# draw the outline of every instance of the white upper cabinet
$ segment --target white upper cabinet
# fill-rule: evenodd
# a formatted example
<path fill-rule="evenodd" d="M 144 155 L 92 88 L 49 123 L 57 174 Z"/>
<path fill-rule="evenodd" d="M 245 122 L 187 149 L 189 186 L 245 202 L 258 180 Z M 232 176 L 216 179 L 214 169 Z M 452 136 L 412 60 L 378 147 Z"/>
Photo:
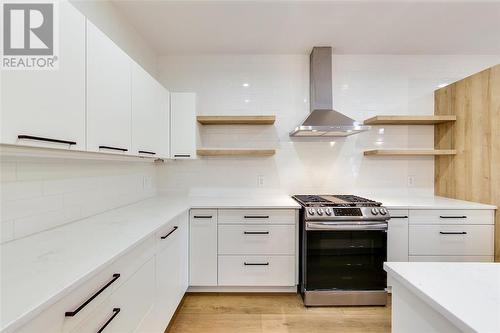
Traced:
<path fill-rule="evenodd" d="M 168 90 L 164 88 L 161 84 L 157 82 L 157 86 L 156 91 L 159 96 L 160 104 L 161 115 L 159 125 L 159 133 L 156 139 L 159 145 L 158 147 L 159 153 L 159 158 L 170 158 L 170 94 Z"/>
<path fill-rule="evenodd" d="M 132 154 L 156 157 L 159 153 L 160 141 L 159 143 L 160 126 L 162 118 L 162 103 L 161 96 L 159 92 L 158 84 L 142 67 L 135 63 L 132 63 L 131 70 L 131 78 L 132 126 Z"/>
<path fill-rule="evenodd" d="M 0 74 L 1 78 L 0 109 L 1 143 L 80 150 L 85 150 L 85 17 L 68 2 L 61 1 L 60 6 L 59 65 L 59 70 L 2 71 Z"/>
<path fill-rule="evenodd" d="M 175 159 L 183 159 L 196 158 L 196 93 L 171 93 L 170 98 L 171 126 L 170 124 L 171 134 L 171 157 Z"/>
<path fill-rule="evenodd" d="M 126 54 L 92 23 L 87 20 L 87 151 L 112 152 L 130 154 L 137 154 L 131 150 L 131 59 Z"/>
<path fill-rule="evenodd" d="M 157 81 L 144 70 L 139 64 L 132 63 L 131 76 L 132 126 L 132 154 L 162 158 L 168 158 L 170 154 L 170 115 L 169 92 Z"/>

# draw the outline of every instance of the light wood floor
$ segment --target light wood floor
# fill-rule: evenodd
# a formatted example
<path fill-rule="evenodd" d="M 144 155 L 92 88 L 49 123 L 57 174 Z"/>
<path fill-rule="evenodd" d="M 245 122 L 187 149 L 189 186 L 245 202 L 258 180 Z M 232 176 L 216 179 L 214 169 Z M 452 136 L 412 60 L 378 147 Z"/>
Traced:
<path fill-rule="evenodd" d="M 356 332 L 363 333 L 390 332 L 390 305 L 383 307 L 337 307 L 305 308 L 299 295 L 287 294 L 187 294 L 181 306 L 167 332 L 172 333 L 282 333 L 317 333 L 337 332 L 346 333 Z"/>

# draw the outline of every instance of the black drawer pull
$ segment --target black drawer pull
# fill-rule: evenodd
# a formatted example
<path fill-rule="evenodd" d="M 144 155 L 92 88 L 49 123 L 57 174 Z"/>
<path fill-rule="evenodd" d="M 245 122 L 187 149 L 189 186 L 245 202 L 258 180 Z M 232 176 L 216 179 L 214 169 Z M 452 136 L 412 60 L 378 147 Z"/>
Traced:
<path fill-rule="evenodd" d="M 184 157 L 188 158 L 192 156 L 189 154 L 174 154 L 174 157 Z"/>
<path fill-rule="evenodd" d="M 156 155 L 156 154 L 155 152 L 140 150 L 138 152 L 140 155 L 141 153 L 144 154 Z"/>
<path fill-rule="evenodd" d="M 108 146 L 101 145 L 100 147 L 99 145 L 99 149 L 103 149 L 114 150 L 126 152 L 128 151 L 128 149 L 116 147 Z"/>
<path fill-rule="evenodd" d="M 71 141 L 55 139 L 40 137 L 36 136 L 24 135 L 18 135 L 18 139 L 22 139 L 40 141 L 49 142 L 66 144 L 71 145 L 76 145 L 76 143 L 75 141 Z"/>
<path fill-rule="evenodd" d="M 120 277 L 120 274 L 116 273 L 115 273 L 110 281 L 98 291 L 94 294 L 82 304 L 75 310 L 73 311 L 65 312 L 65 316 L 67 317 L 71 317 L 75 316 L 79 312 L 86 306 L 91 302 L 100 294 L 112 284 Z"/>
<path fill-rule="evenodd" d="M 269 266 L 269 262 L 263 263 L 250 263 L 244 262 L 244 265 L 247 266 Z"/>
<path fill-rule="evenodd" d="M 404 219 L 408 218 L 408 216 L 390 216 L 391 219 Z"/>
<path fill-rule="evenodd" d="M 442 231 L 438 232 L 443 235 L 464 235 L 468 233 L 466 232 L 440 232 Z"/>
<path fill-rule="evenodd" d="M 210 215 L 196 215 L 194 216 L 193 217 L 193 218 L 198 219 L 210 219 L 214 216 Z"/>
<path fill-rule="evenodd" d="M 269 218 L 268 214 L 266 217 L 266 215 L 262 215 L 258 216 L 260 215 L 249 216 L 245 215 L 244 218 L 247 219 L 267 219 Z"/>
<path fill-rule="evenodd" d="M 97 332 L 98 333 L 100 333 L 104 331 L 104 330 L 118 314 L 121 310 L 120 308 L 113 308 L 113 314 L 106 322 Z"/>
<path fill-rule="evenodd" d="M 166 235 L 161 237 L 161 239 L 165 239 L 178 229 L 178 226 L 174 226 L 171 231 L 166 234 Z"/>
<path fill-rule="evenodd" d="M 265 235 L 269 234 L 269 231 L 244 231 L 244 234 L 247 235 Z"/>
<path fill-rule="evenodd" d="M 439 216 L 440 218 L 445 219 L 465 219 L 468 217 L 466 216 Z"/>

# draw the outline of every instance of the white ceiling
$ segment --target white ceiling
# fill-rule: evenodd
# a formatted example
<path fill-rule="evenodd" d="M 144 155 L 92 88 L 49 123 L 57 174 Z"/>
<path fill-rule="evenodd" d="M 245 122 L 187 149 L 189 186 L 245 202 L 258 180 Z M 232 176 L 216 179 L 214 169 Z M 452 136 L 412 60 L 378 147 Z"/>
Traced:
<path fill-rule="evenodd" d="M 332 45 L 336 53 L 357 54 L 500 54 L 500 1 L 395 1 L 240 1 L 169 1 L 113 0 L 114 4 L 159 54 L 209 54 L 226 53 L 249 54 L 287 53 L 306 54 L 314 45 Z"/>

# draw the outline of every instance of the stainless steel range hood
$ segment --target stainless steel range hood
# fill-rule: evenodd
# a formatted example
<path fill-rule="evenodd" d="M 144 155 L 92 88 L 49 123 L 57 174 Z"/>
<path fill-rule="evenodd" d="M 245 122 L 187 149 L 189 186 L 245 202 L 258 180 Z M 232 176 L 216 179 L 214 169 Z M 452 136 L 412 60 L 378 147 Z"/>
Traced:
<path fill-rule="evenodd" d="M 369 130 L 371 126 L 365 126 L 337 111 L 333 110 L 332 81 L 332 47 L 314 47 L 310 55 L 310 114 L 303 122 L 289 134 L 293 137 L 317 137 L 346 136 Z"/>

